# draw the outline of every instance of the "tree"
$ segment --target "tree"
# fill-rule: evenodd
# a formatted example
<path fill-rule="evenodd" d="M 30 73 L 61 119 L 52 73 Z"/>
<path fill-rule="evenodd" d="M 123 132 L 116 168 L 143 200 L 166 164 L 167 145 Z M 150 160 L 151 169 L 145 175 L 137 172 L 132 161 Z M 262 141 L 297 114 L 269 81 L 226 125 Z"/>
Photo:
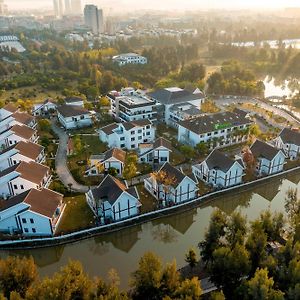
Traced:
<path fill-rule="evenodd" d="M 195 153 L 194 148 L 188 145 L 181 145 L 179 150 L 181 151 L 179 152 L 183 152 L 182 153 L 186 158 L 191 159 L 194 157 Z"/>
<path fill-rule="evenodd" d="M 84 149 L 84 144 L 83 144 L 81 139 L 79 135 L 75 135 L 73 138 L 73 140 L 74 150 L 77 155 L 82 153 L 82 152 Z"/>
<path fill-rule="evenodd" d="M 256 124 L 252 124 L 250 127 L 249 134 L 254 137 L 257 138 L 260 136 L 262 132 L 261 131 L 258 125 Z"/>
<path fill-rule="evenodd" d="M 257 162 L 249 147 L 246 147 L 242 150 L 243 160 L 245 162 L 246 168 L 246 173 L 248 177 L 253 175 L 255 170 L 256 164 Z"/>
<path fill-rule="evenodd" d="M 191 268 L 194 268 L 198 262 L 196 253 L 194 249 L 192 248 L 191 247 L 185 257 L 185 261 L 188 263 Z"/>
<path fill-rule="evenodd" d="M 9 296 L 11 292 L 16 292 L 20 294 L 20 296 L 25 297 L 26 292 L 31 286 L 37 278 L 38 274 L 37 273 L 37 269 L 35 265 L 32 257 L 26 258 L 22 258 L 10 256 L 5 260 L 0 260 L 0 286 L 2 291 L 6 297 L 10 297 Z"/>
<path fill-rule="evenodd" d="M 266 269 L 257 269 L 255 273 L 253 278 L 249 280 L 247 284 L 248 288 L 248 299 L 263 300 L 279 300 L 284 299 L 284 295 L 281 291 L 275 290 L 273 288 L 274 284 L 274 280 L 273 279 L 268 277 L 268 270 Z"/>
<path fill-rule="evenodd" d="M 228 221 L 226 232 L 226 238 L 231 249 L 237 244 L 244 244 L 245 237 L 247 232 L 247 225 L 246 217 L 242 216 L 240 212 L 234 212 L 230 217 Z"/>
<path fill-rule="evenodd" d="M 32 108 L 33 106 L 33 102 L 30 100 L 24 100 L 18 99 L 17 101 L 17 105 L 19 106 L 22 111 L 27 111 L 25 112 L 31 113 Z"/>
<path fill-rule="evenodd" d="M 51 122 L 47 119 L 41 119 L 38 121 L 38 125 L 40 129 L 41 130 L 45 132 L 50 132 L 51 128 Z"/>
<path fill-rule="evenodd" d="M 215 102 L 209 99 L 205 101 L 203 101 L 205 102 L 201 104 L 201 111 L 204 113 L 216 113 L 220 111 L 220 109 L 216 106 Z"/>
<path fill-rule="evenodd" d="M 208 151 L 209 147 L 208 147 L 207 143 L 203 142 L 201 142 L 197 144 L 196 147 L 197 150 L 200 155 L 205 155 Z"/>
<path fill-rule="evenodd" d="M 131 185 L 133 177 L 135 177 L 137 173 L 137 163 L 138 159 L 136 154 L 134 153 L 128 153 L 126 156 L 123 172 L 123 175 L 124 179 L 129 180 L 131 180 Z"/>

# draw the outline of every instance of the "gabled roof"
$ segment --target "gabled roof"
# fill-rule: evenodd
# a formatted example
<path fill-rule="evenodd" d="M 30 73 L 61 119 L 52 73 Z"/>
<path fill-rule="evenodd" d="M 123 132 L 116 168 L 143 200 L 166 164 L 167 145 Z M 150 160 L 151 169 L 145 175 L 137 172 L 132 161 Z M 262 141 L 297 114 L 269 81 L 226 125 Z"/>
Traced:
<path fill-rule="evenodd" d="M 71 97 L 68 97 L 64 99 L 65 103 L 74 103 L 84 101 L 82 98 L 75 96 Z"/>
<path fill-rule="evenodd" d="M 121 124 L 124 126 L 125 130 L 130 130 L 136 127 L 143 127 L 149 125 L 153 124 L 152 123 L 150 120 L 146 119 L 143 119 L 134 121 L 129 122 L 125 122 Z"/>
<path fill-rule="evenodd" d="M 18 112 L 18 108 L 12 104 L 10 103 L 6 104 L 3 108 L 3 109 L 8 111 L 12 113 L 16 112 L 17 110 Z"/>
<path fill-rule="evenodd" d="M 160 147 L 164 147 L 170 150 L 172 150 L 172 148 L 173 148 L 171 143 L 167 140 L 162 137 L 160 137 L 156 139 L 153 144 L 153 148 L 155 149 Z"/>
<path fill-rule="evenodd" d="M 178 169 L 172 166 L 170 163 L 166 162 L 161 168 L 159 171 L 162 171 L 166 173 L 168 177 L 173 178 L 174 178 L 175 182 L 174 182 L 173 186 L 178 186 L 186 176 L 184 173 L 183 173 Z"/>
<path fill-rule="evenodd" d="M 61 203 L 63 199 L 63 195 L 48 189 L 44 188 L 40 190 L 35 189 L 31 189 L 20 194 L 16 196 L 12 197 L 7 200 L 0 201 L 0 211 L 3 211 L 9 208 L 21 203 L 25 203 L 29 205 L 31 211 L 38 213 L 47 217 L 52 218 L 55 213 L 57 208 Z"/>
<path fill-rule="evenodd" d="M 91 191 L 95 201 L 100 201 L 104 202 L 107 201 L 112 205 L 116 202 L 123 192 L 127 192 L 133 196 L 135 197 L 138 196 L 136 192 L 134 192 L 132 188 L 128 188 L 124 183 L 108 174 L 104 179 L 99 185 L 98 187 L 92 189 Z"/>
<path fill-rule="evenodd" d="M 180 103 L 197 100 L 204 97 L 203 94 L 194 94 L 191 92 L 187 90 L 182 89 L 175 87 L 171 87 L 173 88 L 165 88 L 157 90 L 153 92 L 149 93 L 149 96 L 161 103 L 166 105 Z"/>
<path fill-rule="evenodd" d="M 251 145 L 250 149 L 253 155 L 257 158 L 264 158 L 269 160 L 270 162 L 279 152 L 283 152 L 282 151 L 265 142 L 259 141 L 261 140 L 256 140 L 252 146 Z"/>
<path fill-rule="evenodd" d="M 117 123 L 114 123 L 107 125 L 101 128 L 100 130 L 104 132 L 105 134 L 109 135 L 113 133 L 113 129 L 114 131 L 117 127 L 118 129 L 118 125 Z"/>
<path fill-rule="evenodd" d="M 248 114 L 248 112 L 238 108 L 235 108 L 233 111 L 233 112 L 242 116 L 242 117 L 246 117 Z"/>
<path fill-rule="evenodd" d="M 242 165 L 240 162 L 233 159 L 232 159 L 223 153 L 216 149 L 214 150 L 213 150 L 205 160 L 206 163 L 209 169 L 212 170 L 212 169 L 219 170 L 223 171 L 225 174 L 237 161 L 242 167 Z"/>
<path fill-rule="evenodd" d="M 58 107 L 57 108 L 58 112 L 64 117 L 69 117 L 83 115 L 90 114 L 88 110 L 80 106 L 74 105 L 62 105 Z"/>
<path fill-rule="evenodd" d="M 38 144 L 33 143 L 28 141 L 28 142 L 21 141 L 9 147 L 0 152 L 0 155 L 5 153 L 13 149 L 14 149 L 18 150 L 20 154 L 30 158 L 36 160 L 42 151 L 43 151 L 44 147 Z"/>
<path fill-rule="evenodd" d="M 126 156 L 126 152 L 121 149 L 117 148 L 112 148 L 104 153 L 104 160 L 110 159 L 111 158 L 115 158 L 120 161 L 124 163 L 125 161 Z"/>
<path fill-rule="evenodd" d="M 235 127 L 252 123 L 253 122 L 236 113 L 227 111 L 228 112 L 223 112 L 197 117 L 196 118 L 182 121 L 179 122 L 179 125 L 197 134 L 202 134 L 211 132 L 219 130 L 221 128 L 223 129 Z"/>
<path fill-rule="evenodd" d="M 284 128 L 279 135 L 283 142 L 284 143 L 293 144 L 299 146 L 300 146 L 300 132 L 295 131 L 287 128 Z"/>
<path fill-rule="evenodd" d="M 34 135 L 36 131 L 33 129 L 25 125 L 18 125 L 16 124 L 11 127 L 3 132 L 2 133 L 10 131 L 14 132 L 17 135 L 25 139 L 29 139 Z"/>
<path fill-rule="evenodd" d="M 14 112 L 12 116 L 16 121 L 21 123 L 25 125 L 29 125 L 32 121 L 34 121 L 35 118 L 31 115 L 27 113 L 23 112 Z"/>
<path fill-rule="evenodd" d="M 21 178 L 25 179 L 32 182 L 36 184 L 41 184 L 45 176 L 46 176 L 50 169 L 46 166 L 35 162 L 30 162 L 28 163 L 23 161 L 19 163 L 0 172 L 0 178 L 15 171 L 19 173 Z"/>

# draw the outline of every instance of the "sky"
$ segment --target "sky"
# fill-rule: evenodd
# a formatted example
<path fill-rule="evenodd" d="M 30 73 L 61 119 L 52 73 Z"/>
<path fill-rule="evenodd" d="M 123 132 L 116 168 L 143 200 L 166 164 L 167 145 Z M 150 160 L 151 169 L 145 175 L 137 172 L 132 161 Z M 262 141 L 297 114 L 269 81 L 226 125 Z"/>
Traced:
<path fill-rule="evenodd" d="M 123 6 L 128 9 L 133 7 L 137 9 L 145 8 L 146 9 L 166 9 L 170 10 L 175 9 L 186 9 L 191 10 L 191 9 L 224 8 L 269 8 L 273 9 L 287 7 L 300 7 L 300 0 L 208 0 L 158 0 L 86 0 L 82 0 L 83 5 L 88 3 L 92 4 L 96 4 L 101 7 L 101 5 L 114 8 L 114 5 Z M 4 0 L 9 9 L 16 9 L 20 10 L 44 8 L 51 8 L 53 1 L 51 0 Z"/>

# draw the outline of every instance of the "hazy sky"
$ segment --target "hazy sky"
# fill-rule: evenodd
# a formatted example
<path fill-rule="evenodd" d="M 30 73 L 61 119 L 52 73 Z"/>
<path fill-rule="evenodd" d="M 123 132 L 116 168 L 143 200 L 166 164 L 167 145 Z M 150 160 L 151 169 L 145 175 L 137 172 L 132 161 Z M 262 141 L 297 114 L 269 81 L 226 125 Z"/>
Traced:
<path fill-rule="evenodd" d="M 268 7 L 274 9 L 283 7 L 300 6 L 300 0 L 208 0 L 154 0 L 148 1 L 150 0 L 82 0 L 82 4 L 91 3 L 113 8 L 116 3 L 119 7 L 121 5 L 127 8 L 133 7 L 139 9 L 143 8 L 162 9 L 189 9 L 197 8 L 195 9 L 208 8 L 250 8 L 261 7 L 266 8 Z M 4 0 L 10 9 L 42 8 L 51 8 L 53 1 L 51 0 Z"/>

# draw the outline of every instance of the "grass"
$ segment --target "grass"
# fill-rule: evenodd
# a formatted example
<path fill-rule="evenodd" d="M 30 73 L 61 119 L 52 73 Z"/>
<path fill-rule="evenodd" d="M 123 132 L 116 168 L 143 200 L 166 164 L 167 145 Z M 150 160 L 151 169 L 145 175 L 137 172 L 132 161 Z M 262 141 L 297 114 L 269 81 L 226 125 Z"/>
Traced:
<path fill-rule="evenodd" d="M 82 134 L 81 139 L 84 143 L 84 144 L 88 146 L 87 148 L 87 152 L 91 154 L 100 154 L 108 150 L 108 148 L 106 144 L 100 141 L 99 136 L 89 135 L 83 135 Z"/>
<path fill-rule="evenodd" d="M 59 234 L 76 231 L 82 229 L 90 227 L 95 226 L 95 220 L 94 215 L 86 202 L 85 195 L 79 195 L 77 196 L 64 198 L 64 201 L 67 205 L 65 209 L 64 213 L 57 229 L 56 233 Z"/>
<path fill-rule="evenodd" d="M 153 211 L 157 208 L 157 201 L 151 194 L 146 191 L 143 184 L 138 184 L 140 185 L 136 185 L 140 198 L 140 202 L 142 203 L 141 209 L 141 213 L 145 213 Z"/>

